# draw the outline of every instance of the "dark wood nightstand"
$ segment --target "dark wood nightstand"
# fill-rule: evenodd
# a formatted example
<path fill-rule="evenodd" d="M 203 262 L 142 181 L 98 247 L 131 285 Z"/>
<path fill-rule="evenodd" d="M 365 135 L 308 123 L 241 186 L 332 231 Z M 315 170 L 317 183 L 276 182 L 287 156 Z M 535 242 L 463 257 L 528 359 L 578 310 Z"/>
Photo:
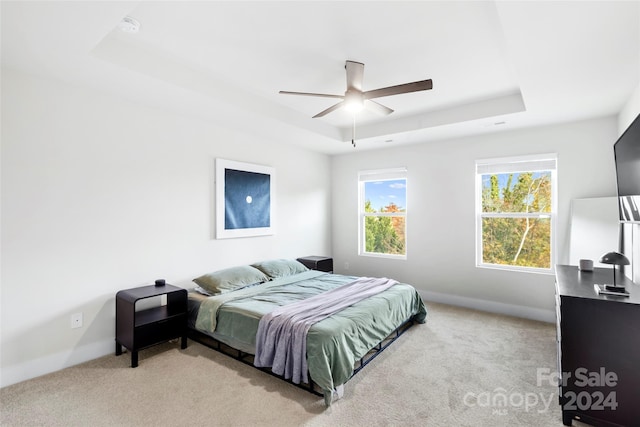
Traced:
<path fill-rule="evenodd" d="M 162 286 L 151 285 L 119 291 L 116 295 L 116 355 L 122 355 L 122 345 L 131 351 L 131 368 L 138 366 L 138 350 L 176 338 L 181 337 L 181 348 L 185 349 L 187 345 L 187 290 L 166 284 Z M 136 311 L 136 302 L 145 299 L 162 295 L 166 295 L 166 305 Z"/>
<path fill-rule="evenodd" d="M 303 264 L 308 268 L 315 270 L 332 273 L 333 271 L 333 260 L 331 257 L 319 256 L 307 256 L 296 259 Z"/>

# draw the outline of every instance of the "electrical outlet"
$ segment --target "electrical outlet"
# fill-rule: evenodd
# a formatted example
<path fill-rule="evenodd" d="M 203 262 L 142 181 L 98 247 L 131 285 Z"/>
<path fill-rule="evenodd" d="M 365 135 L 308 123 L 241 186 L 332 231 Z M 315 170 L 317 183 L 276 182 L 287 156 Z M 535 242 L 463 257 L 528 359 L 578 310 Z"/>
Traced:
<path fill-rule="evenodd" d="M 349 269 L 349 262 L 344 262 L 344 269 L 347 270 Z"/>
<path fill-rule="evenodd" d="M 71 315 L 71 328 L 81 328 L 83 325 L 83 314 L 81 311 L 80 313 L 76 313 Z"/>

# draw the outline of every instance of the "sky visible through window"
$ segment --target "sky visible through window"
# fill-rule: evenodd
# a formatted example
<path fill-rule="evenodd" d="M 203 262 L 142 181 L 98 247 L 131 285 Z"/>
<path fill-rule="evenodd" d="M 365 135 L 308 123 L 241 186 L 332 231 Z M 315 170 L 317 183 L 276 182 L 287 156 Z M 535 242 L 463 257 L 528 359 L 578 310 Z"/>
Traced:
<path fill-rule="evenodd" d="M 387 206 L 391 203 L 393 203 L 403 210 L 406 209 L 406 179 L 397 179 L 399 180 L 375 181 L 371 181 L 365 182 L 365 200 L 370 200 L 372 208 L 379 212 L 383 207 Z"/>

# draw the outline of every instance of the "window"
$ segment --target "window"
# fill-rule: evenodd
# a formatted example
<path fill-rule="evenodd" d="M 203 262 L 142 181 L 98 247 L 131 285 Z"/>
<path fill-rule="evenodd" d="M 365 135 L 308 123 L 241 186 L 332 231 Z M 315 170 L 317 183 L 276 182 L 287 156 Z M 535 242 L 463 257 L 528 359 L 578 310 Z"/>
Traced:
<path fill-rule="evenodd" d="M 359 254 L 362 255 L 406 259 L 406 223 L 407 205 L 406 200 L 407 174 L 404 168 L 377 171 L 360 171 L 359 176 Z"/>
<path fill-rule="evenodd" d="M 556 218 L 556 156 L 554 154 L 513 158 L 476 161 L 476 254 L 477 266 L 515 270 L 552 273 L 554 264 L 554 234 Z"/>

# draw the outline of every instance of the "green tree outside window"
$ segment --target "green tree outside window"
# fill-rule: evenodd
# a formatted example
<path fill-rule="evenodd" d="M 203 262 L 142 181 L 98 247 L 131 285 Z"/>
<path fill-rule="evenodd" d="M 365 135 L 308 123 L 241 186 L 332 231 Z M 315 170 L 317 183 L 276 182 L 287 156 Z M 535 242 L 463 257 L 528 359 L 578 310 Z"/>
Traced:
<path fill-rule="evenodd" d="M 361 205 L 360 209 L 362 230 L 360 254 L 379 255 L 395 257 L 406 257 L 406 171 L 387 171 L 367 173 L 360 177 Z"/>
<path fill-rule="evenodd" d="M 489 264 L 509 265 L 547 269 L 551 268 L 551 224 L 552 202 L 552 171 L 526 172 L 482 175 L 482 263 Z"/>

